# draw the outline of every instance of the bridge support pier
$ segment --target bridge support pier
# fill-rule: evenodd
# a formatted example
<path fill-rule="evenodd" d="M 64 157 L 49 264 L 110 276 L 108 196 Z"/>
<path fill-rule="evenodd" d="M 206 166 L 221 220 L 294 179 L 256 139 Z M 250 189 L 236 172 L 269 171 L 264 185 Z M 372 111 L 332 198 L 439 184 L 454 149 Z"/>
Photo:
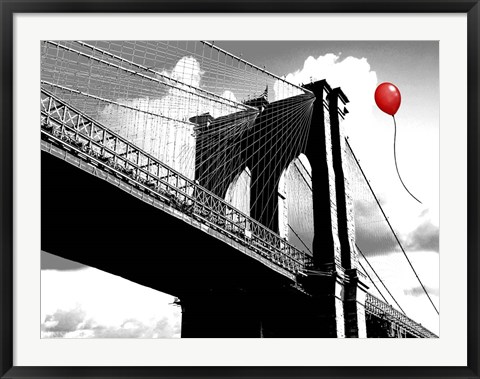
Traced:
<path fill-rule="evenodd" d="M 346 337 L 355 338 L 367 338 L 366 324 L 365 307 L 366 295 L 368 287 L 365 285 L 365 281 L 363 279 L 363 275 L 358 270 L 354 269 L 352 270 L 347 270 L 346 274 L 348 278 L 348 284 L 346 284 L 344 292 L 345 296 L 344 303 L 345 325 L 345 331 Z"/>
<path fill-rule="evenodd" d="M 258 312 L 251 300 L 241 296 L 229 295 L 220 295 L 207 294 L 198 296 L 182 298 L 180 301 L 182 310 L 181 338 L 258 338 L 262 337 L 262 327 Z"/>
<path fill-rule="evenodd" d="M 344 270 L 340 269 L 337 271 L 330 271 L 330 274 L 312 274 L 302 281 L 307 291 L 313 294 L 313 301 L 314 305 L 312 313 L 316 315 L 318 324 L 311 325 L 312 336 L 317 336 L 325 338 L 367 338 L 366 328 L 365 305 L 367 287 L 362 274 L 356 270 Z"/>
<path fill-rule="evenodd" d="M 182 307 L 182 327 L 181 334 L 182 338 L 326 338 L 345 337 L 344 294 L 344 286 L 341 277 L 316 277 L 308 279 L 311 285 L 320 290 L 313 296 L 299 293 L 297 289 L 285 287 L 281 290 L 277 290 L 265 292 L 253 291 L 236 292 L 214 291 L 181 298 L 180 302 Z"/>
<path fill-rule="evenodd" d="M 315 309 L 318 319 L 318 324 L 314 327 L 318 332 L 319 337 L 324 338 L 345 338 L 345 327 L 344 304 L 343 300 L 344 290 L 343 280 L 338 276 L 331 276 L 329 277 L 313 277 L 309 284 L 309 286 L 314 294 L 314 301 L 316 305 Z"/>

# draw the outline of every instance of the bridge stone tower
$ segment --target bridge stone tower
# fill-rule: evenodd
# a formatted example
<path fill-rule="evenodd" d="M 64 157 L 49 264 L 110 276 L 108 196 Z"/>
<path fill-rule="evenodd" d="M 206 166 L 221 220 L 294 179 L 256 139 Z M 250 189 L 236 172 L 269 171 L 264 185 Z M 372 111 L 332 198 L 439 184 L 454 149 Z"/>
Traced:
<path fill-rule="evenodd" d="M 316 96 L 308 143 L 305 154 L 309 159 L 312 169 L 312 180 L 314 223 L 314 239 L 313 243 L 314 263 L 314 271 L 306 278 L 306 285 L 318 299 L 323 328 L 322 333 L 325 337 L 366 337 L 365 306 L 366 287 L 364 277 L 357 269 L 358 259 L 355 244 L 355 229 L 353 215 L 353 200 L 349 189 L 348 180 L 344 174 L 346 146 L 341 122 L 347 112 L 345 106 L 349 101 L 340 88 L 332 89 L 324 79 L 304 86 Z"/>
<path fill-rule="evenodd" d="M 314 264 L 304 277 L 298 279 L 314 298 L 304 302 L 308 307 L 298 313 L 298 323 L 307 323 L 308 315 L 315 315 L 310 321 L 308 332 L 313 337 L 366 337 L 365 312 L 366 285 L 362 274 L 357 270 L 358 260 L 355 245 L 355 229 L 353 215 L 353 200 L 350 193 L 348 179 L 345 174 L 346 150 L 342 121 L 348 112 L 345 106 L 349 101 L 340 88 L 332 89 L 324 79 L 303 86 L 311 92 L 302 96 L 309 98 L 315 95 L 311 124 L 305 151 L 299 146 L 292 144 L 281 131 L 294 127 L 288 105 L 289 98 L 270 103 L 264 98 L 253 99 L 249 104 L 259 108 L 259 113 L 253 126 L 237 137 L 243 144 L 231 138 L 226 153 L 237 155 L 236 149 L 245 153 L 237 159 L 235 167 L 230 166 L 222 170 L 222 151 L 217 151 L 219 144 L 212 143 L 197 145 L 197 155 L 216 157 L 202 165 L 215 168 L 221 177 L 230 176 L 231 180 L 246 167 L 253 167 L 252 176 L 251 198 L 261 197 L 262 201 L 253 203 L 250 211 L 253 218 L 278 232 L 278 222 L 267 224 L 267 220 L 278 220 L 278 197 L 270 195 L 277 192 L 282 171 L 301 153 L 305 153 L 312 168 L 313 211 L 314 227 L 313 256 Z M 208 132 L 207 118 L 213 126 L 227 122 L 224 118 L 214 119 L 204 114 L 191 119 Z M 200 183 L 221 197 L 225 196 L 226 187 L 211 187 L 218 180 L 202 181 L 200 177 Z M 264 127 L 278 109 L 286 109 L 283 120 Z M 225 140 L 227 136 L 219 134 L 222 128 L 212 127 L 217 136 L 206 141 Z M 195 323 L 186 311 L 184 326 L 195 328 Z M 241 298 L 245 308 L 252 307 L 249 295 L 242 294 Z M 275 146 L 290 146 L 279 154 Z M 268 320 L 264 322 L 264 330 L 268 330 Z M 255 143 L 263 148 L 254 150 Z M 196 171 L 201 172 L 202 166 L 197 166 Z M 201 319 L 200 314 L 195 314 L 196 318 Z"/>

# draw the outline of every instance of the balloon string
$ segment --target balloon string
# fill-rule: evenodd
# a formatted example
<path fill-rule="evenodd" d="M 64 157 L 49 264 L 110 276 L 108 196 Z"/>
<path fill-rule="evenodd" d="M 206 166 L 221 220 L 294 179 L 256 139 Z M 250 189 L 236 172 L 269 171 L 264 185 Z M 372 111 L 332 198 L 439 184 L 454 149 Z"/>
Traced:
<path fill-rule="evenodd" d="M 423 203 L 415 197 L 408 189 L 405 185 L 400 175 L 398 168 L 396 154 L 396 137 L 397 131 L 396 124 L 396 120 L 394 116 L 395 115 L 392 115 L 394 122 L 394 157 L 396 169 L 398 176 L 402 184 L 405 189 L 415 200 L 421 204 Z"/>

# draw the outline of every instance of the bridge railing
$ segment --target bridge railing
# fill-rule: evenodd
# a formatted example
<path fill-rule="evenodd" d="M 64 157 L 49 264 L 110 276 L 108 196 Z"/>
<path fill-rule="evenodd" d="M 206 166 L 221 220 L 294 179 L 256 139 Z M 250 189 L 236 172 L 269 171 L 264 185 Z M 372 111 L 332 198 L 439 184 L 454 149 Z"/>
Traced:
<path fill-rule="evenodd" d="M 311 264 L 311 258 L 275 233 L 192 180 L 183 175 L 149 154 L 139 149 L 133 144 L 42 88 L 41 93 L 41 126 L 42 136 L 62 146 L 82 158 L 114 174 L 119 178 L 133 185 L 166 203 L 176 209 L 226 235 L 291 273 L 296 274 Z"/>
<path fill-rule="evenodd" d="M 438 338 L 438 337 L 420 324 L 417 323 L 402 313 L 398 311 L 390 305 L 382 301 L 367 292 L 365 306 L 365 311 L 377 317 L 386 319 L 391 322 L 394 322 L 402 326 L 411 334 L 417 337 L 426 338 Z"/>

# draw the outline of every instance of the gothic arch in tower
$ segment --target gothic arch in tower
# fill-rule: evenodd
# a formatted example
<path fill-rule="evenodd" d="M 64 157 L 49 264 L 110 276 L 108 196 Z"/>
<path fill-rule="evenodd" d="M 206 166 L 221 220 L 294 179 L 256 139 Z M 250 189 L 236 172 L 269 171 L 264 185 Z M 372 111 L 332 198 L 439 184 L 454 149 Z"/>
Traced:
<path fill-rule="evenodd" d="M 312 192 L 311 167 L 307 157 L 302 153 L 298 157 L 291 161 L 287 168 L 282 171 L 278 187 L 278 216 L 279 234 L 299 249 L 306 252 L 308 254 L 312 254 L 313 231 L 313 203 Z"/>

